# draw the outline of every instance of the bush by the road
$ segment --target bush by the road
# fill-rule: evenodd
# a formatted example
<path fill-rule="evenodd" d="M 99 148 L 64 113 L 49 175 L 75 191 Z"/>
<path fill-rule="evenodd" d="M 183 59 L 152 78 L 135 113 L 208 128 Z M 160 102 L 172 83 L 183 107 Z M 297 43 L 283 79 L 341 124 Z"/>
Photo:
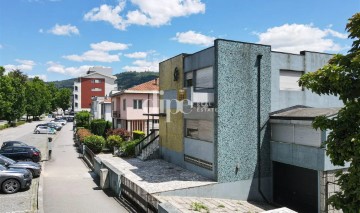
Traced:
<path fill-rule="evenodd" d="M 83 143 L 85 138 L 85 137 L 90 136 L 92 135 L 90 131 L 90 130 L 84 128 L 80 128 L 79 130 L 78 128 L 76 135 L 77 133 L 77 138 L 80 143 Z"/>
<path fill-rule="evenodd" d="M 133 133 L 133 138 L 134 140 L 141 139 L 145 137 L 145 133 L 142 131 L 138 130 L 134 130 Z"/>
<path fill-rule="evenodd" d="M 141 140 L 133 140 L 135 141 L 130 141 L 122 143 L 121 148 L 121 150 L 124 154 L 124 156 L 134 156 L 135 154 L 135 148 L 136 144 Z"/>
<path fill-rule="evenodd" d="M 94 119 L 96 120 L 92 120 L 90 124 L 90 128 L 92 133 L 96 135 L 102 136 L 104 135 L 107 124 L 107 123 L 108 122 L 103 119 Z"/>
<path fill-rule="evenodd" d="M 115 129 L 109 129 L 106 134 L 107 136 L 114 135 L 118 135 L 123 139 L 121 140 L 125 141 L 130 137 L 130 133 L 125 129 L 119 128 Z"/>
<path fill-rule="evenodd" d="M 95 154 L 97 154 L 101 152 L 103 147 L 104 147 L 105 143 L 105 139 L 101 136 L 93 135 L 92 135 L 85 137 L 84 142 L 84 144 Z"/>
<path fill-rule="evenodd" d="M 90 114 L 91 116 L 90 112 L 86 111 L 83 111 L 76 113 L 75 117 L 76 125 L 77 127 L 81 127 L 88 128 L 90 127 Z"/>
<path fill-rule="evenodd" d="M 112 150 L 114 146 L 115 147 L 120 147 L 123 140 L 122 139 L 119 135 L 111 135 L 106 139 L 106 143 L 105 146 L 110 149 Z"/>

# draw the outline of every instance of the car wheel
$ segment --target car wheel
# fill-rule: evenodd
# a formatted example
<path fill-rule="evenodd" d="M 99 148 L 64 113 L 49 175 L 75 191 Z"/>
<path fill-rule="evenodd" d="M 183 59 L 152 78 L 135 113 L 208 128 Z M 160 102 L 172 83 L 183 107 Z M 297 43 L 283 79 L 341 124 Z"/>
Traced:
<path fill-rule="evenodd" d="M 40 134 L 40 131 L 37 131 L 34 133 L 39 134 Z"/>
<path fill-rule="evenodd" d="M 4 182 L 2 185 L 2 189 L 4 193 L 9 194 L 16 193 L 20 188 L 20 184 L 18 180 L 13 179 L 9 179 L 5 181 Z"/>

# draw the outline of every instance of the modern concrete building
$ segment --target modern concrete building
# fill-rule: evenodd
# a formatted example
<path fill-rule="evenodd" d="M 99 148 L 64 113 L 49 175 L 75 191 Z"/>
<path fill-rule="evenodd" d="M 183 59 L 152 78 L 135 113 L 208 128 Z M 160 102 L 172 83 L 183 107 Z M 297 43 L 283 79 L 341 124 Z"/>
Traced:
<path fill-rule="evenodd" d="M 116 77 L 112 75 L 112 68 L 100 67 L 91 67 L 85 76 L 79 77 L 74 83 L 73 98 L 74 107 L 73 105 L 74 112 L 78 112 L 84 110 L 90 111 L 92 98 L 97 97 L 103 97 L 109 94 L 113 90 L 115 89 L 116 85 L 115 83 Z"/>
<path fill-rule="evenodd" d="M 159 79 L 156 79 L 143 83 L 122 91 L 116 92 L 111 93 L 112 107 L 112 120 L 114 128 L 122 128 L 126 129 L 130 132 L 137 130 L 143 131 L 147 134 L 151 129 L 158 129 L 159 122 L 158 118 L 159 108 L 158 104 L 159 102 Z"/>
<path fill-rule="evenodd" d="M 181 54 L 160 63 L 160 121 L 160 156 L 170 162 L 214 180 L 218 182 L 218 184 L 164 193 L 164 195 L 177 195 L 218 197 L 251 200 L 273 200 L 274 196 L 273 183 L 273 166 L 271 158 L 270 145 L 271 138 L 270 113 L 278 110 L 297 105 L 305 105 L 311 107 L 341 107 L 343 103 L 333 96 L 319 96 L 305 89 L 298 86 L 297 82 L 302 74 L 315 71 L 327 63 L 332 56 L 328 54 L 303 51 L 298 54 L 275 52 L 267 45 L 255 44 L 226 40 L 216 39 L 213 46 L 192 54 Z"/>
<path fill-rule="evenodd" d="M 111 109 L 111 98 L 109 98 L 106 96 L 104 97 L 96 97 L 92 98 L 91 108 L 90 112 L 92 115 L 94 120 L 95 119 L 103 119 L 107 121 L 112 122 Z"/>

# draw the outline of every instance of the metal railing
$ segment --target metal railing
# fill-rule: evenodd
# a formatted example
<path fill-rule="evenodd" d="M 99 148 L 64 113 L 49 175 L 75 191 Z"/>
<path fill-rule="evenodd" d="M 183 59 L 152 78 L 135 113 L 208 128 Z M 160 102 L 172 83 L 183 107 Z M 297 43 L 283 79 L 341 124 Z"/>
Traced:
<path fill-rule="evenodd" d="M 135 145 L 135 155 L 137 156 L 141 154 L 142 150 L 155 140 L 157 137 L 156 133 L 158 132 L 158 129 L 152 129 L 150 134 L 148 135 L 140 141 Z"/>
<path fill-rule="evenodd" d="M 85 145 L 83 145 L 83 157 L 89 166 L 92 168 L 94 167 L 94 159 L 96 155 Z"/>

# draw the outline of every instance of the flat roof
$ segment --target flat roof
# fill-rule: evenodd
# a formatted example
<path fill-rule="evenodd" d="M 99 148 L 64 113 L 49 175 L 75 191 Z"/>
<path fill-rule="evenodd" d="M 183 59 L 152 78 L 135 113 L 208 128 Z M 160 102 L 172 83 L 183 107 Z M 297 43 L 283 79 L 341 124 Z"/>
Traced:
<path fill-rule="evenodd" d="M 285 109 L 274 112 L 270 114 L 270 118 L 272 119 L 291 120 L 313 120 L 318 116 L 324 116 L 329 117 L 337 114 L 338 112 L 341 108 L 316 108 L 304 106 L 295 106 L 293 107 L 285 108 Z"/>

